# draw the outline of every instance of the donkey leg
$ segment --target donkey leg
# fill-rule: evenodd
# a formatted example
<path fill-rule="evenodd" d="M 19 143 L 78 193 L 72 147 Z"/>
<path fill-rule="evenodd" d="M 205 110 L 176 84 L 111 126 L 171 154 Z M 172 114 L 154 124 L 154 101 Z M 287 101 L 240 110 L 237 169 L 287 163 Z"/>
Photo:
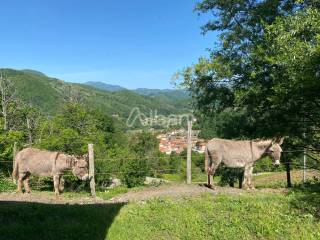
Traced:
<path fill-rule="evenodd" d="M 248 185 L 250 189 L 255 189 L 252 179 L 253 171 L 253 166 L 250 166 L 248 172 Z"/>
<path fill-rule="evenodd" d="M 54 189 L 56 198 L 59 198 L 59 190 L 60 180 L 60 176 L 58 175 L 54 175 L 53 177 L 54 185 Z"/>
<path fill-rule="evenodd" d="M 60 178 L 59 191 L 61 194 L 63 192 L 64 188 L 64 184 L 65 182 L 62 176 Z"/>
<path fill-rule="evenodd" d="M 18 193 L 22 193 L 22 186 L 23 182 L 22 177 L 19 177 L 18 180 L 18 184 L 17 191 Z"/>
<path fill-rule="evenodd" d="M 211 178 L 209 173 L 207 176 L 207 186 L 211 186 L 211 180 L 210 182 Z"/>
<path fill-rule="evenodd" d="M 250 167 L 251 166 L 247 165 L 245 167 L 244 173 L 244 177 L 243 181 L 242 186 L 243 189 L 247 190 L 249 186 L 249 171 Z"/>
<path fill-rule="evenodd" d="M 207 176 L 207 183 L 205 184 L 204 185 L 209 188 L 212 189 L 214 189 L 214 185 L 212 184 L 211 183 L 211 176 L 209 173 Z M 212 179 L 213 181 L 213 178 Z"/>
<path fill-rule="evenodd" d="M 213 181 L 214 179 L 214 175 L 217 168 L 217 166 L 211 166 L 210 171 L 207 172 L 207 182 L 206 186 L 209 188 L 214 189 Z M 212 177 L 212 184 L 211 181 L 211 175 Z"/>
<path fill-rule="evenodd" d="M 26 193 L 30 193 L 31 191 L 29 184 L 29 177 L 26 177 L 24 181 L 23 182 Z"/>
<path fill-rule="evenodd" d="M 18 182 L 17 191 L 18 193 L 22 193 L 23 180 L 25 179 L 26 175 L 26 173 L 18 173 Z"/>

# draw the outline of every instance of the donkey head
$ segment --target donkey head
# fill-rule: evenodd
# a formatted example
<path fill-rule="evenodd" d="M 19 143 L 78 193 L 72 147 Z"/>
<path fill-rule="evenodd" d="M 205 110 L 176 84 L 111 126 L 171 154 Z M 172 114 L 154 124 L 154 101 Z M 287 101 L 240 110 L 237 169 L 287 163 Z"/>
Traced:
<path fill-rule="evenodd" d="M 80 179 L 83 180 L 87 180 L 89 176 L 88 173 L 88 162 L 87 157 L 88 156 L 84 155 L 79 157 L 72 156 L 74 160 L 74 165 L 72 169 L 74 175 Z"/>
<path fill-rule="evenodd" d="M 281 138 L 277 138 L 273 140 L 270 146 L 267 150 L 267 152 L 272 158 L 275 166 L 279 166 L 280 164 L 281 153 L 282 151 L 281 145 L 283 142 L 284 138 L 283 137 Z"/>

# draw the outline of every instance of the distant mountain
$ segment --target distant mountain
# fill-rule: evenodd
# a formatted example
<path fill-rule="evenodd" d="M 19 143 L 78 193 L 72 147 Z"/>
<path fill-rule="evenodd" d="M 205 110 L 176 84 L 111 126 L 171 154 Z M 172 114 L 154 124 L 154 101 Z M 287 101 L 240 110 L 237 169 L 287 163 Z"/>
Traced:
<path fill-rule="evenodd" d="M 89 81 L 83 84 L 90 86 L 91 86 L 98 89 L 107 91 L 114 92 L 126 90 L 126 88 L 124 88 L 118 85 L 114 85 L 108 84 L 101 82 L 91 81 Z"/>
<path fill-rule="evenodd" d="M 42 76 L 46 77 L 47 76 L 43 73 L 39 71 L 29 69 L 25 69 L 20 71 L 23 71 L 21 72 L 29 73 L 40 76 Z"/>
<path fill-rule="evenodd" d="M 151 97 L 158 97 L 167 98 L 170 100 L 186 100 L 190 99 L 190 96 L 187 91 L 172 89 L 156 89 L 142 88 L 138 88 L 136 89 L 130 90 L 140 95 Z M 102 90 L 113 92 L 115 92 L 127 90 L 126 88 L 116 85 L 107 84 L 102 82 L 94 82 L 90 81 L 83 84 Z"/>
<path fill-rule="evenodd" d="M 106 114 L 116 116 L 121 122 L 125 123 L 130 114 L 134 109 L 139 108 L 140 112 L 147 116 L 154 110 L 159 114 L 167 115 L 174 114 L 182 114 L 190 112 L 189 99 L 174 100 L 172 96 L 167 97 L 164 93 L 157 96 L 145 96 L 129 90 L 116 91 L 114 92 L 102 90 L 83 84 L 70 83 L 54 78 L 49 77 L 36 71 L 24 70 L 20 71 L 11 69 L 0 69 L 13 83 L 17 91 L 17 95 L 20 99 L 37 107 L 45 114 L 51 115 L 59 111 L 64 103 L 74 96 L 81 96 L 85 104 L 93 108 L 99 109 Z"/>
<path fill-rule="evenodd" d="M 188 92 L 183 90 L 171 89 L 154 89 L 142 88 L 138 88 L 134 90 L 133 91 L 141 95 L 153 97 L 154 96 L 164 96 L 172 99 L 173 100 L 182 100 L 190 99 L 190 96 Z"/>

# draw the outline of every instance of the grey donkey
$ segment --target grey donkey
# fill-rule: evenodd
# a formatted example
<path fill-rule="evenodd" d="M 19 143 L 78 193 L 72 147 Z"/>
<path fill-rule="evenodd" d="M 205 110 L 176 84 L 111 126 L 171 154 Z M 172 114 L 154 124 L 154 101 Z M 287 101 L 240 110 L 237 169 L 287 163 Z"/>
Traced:
<path fill-rule="evenodd" d="M 73 174 L 80 179 L 84 180 L 88 179 L 88 162 L 86 156 L 76 157 L 72 155 L 68 155 L 64 153 L 58 152 L 54 152 L 32 148 L 26 148 L 17 153 L 15 160 L 15 164 L 12 176 L 16 180 L 18 180 L 18 192 L 22 192 L 22 183 L 24 184 L 25 190 L 28 194 L 31 191 L 29 185 L 29 179 L 30 175 L 41 176 L 49 176 L 53 177 L 55 194 L 58 198 L 60 187 L 61 178 L 64 172 L 68 170 L 72 170 Z"/>
<path fill-rule="evenodd" d="M 220 164 L 223 163 L 228 167 L 237 168 L 244 168 L 244 178 L 242 186 L 246 189 L 255 189 L 252 181 L 252 175 L 254 163 L 260 159 L 265 155 L 269 155 L 273 160 L 275 166 L 280 166 L 280 159 L 282 150 L 281 145 L 283 142 L 283 138 L 279 138 L 264 140 L 228 140 L 224 139 L 214 138 L 208 142 L 206 147 L 205 154 L 205 169 L 208 175 L 207 187 L 213 188 L 210 180 L 210 176 L 214 176 L 215 172 Z"/>

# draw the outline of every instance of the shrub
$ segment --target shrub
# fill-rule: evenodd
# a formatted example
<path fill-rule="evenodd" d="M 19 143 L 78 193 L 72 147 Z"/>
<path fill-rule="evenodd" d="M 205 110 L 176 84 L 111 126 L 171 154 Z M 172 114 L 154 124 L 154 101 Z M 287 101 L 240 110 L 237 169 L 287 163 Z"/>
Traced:
<path fill-rule="evenodd" d="M 13 191 L 16 189 L 16 185 L 13 183 L 12 179 L 8 178 L 6 178 L 1 172 L 0 175 L 0 192 L 4 192 Z"/>
<path fill-rule="evenodd" d="M 96 186 L 101 190 L 105 190 L 111 183 L 112 178 L 120 178 L 120 174 L 119 174 L 121 167 L 121 161 L 118 159 L 104 159 L 102 160 L 97 160 L 95 163 L 95 176 Z"/>
<path fill-rule="evenodd" d="M 143 184 L 148 173 L 148 170 L 147 163 L 145 159 L 141 158 L 142 159 L 127 159 L 124 163 L 122 167 L 122 179 L 125 184 L 130 188 L 137 186 L 143 185 Z"/>
<path fill-rule="evenodd" d="M 234 187 L 234 185 L 238 180 L 239 184 L 239 188 L 242 184 L 243 174 L 244 170 L 241 168 L 229 168 L 222 165 L 221 164 L 217 170 L 217 175 L 221 176 L 220 177 L 219 185 L 223 186 L 230 185 L 228 186 Z"/>

